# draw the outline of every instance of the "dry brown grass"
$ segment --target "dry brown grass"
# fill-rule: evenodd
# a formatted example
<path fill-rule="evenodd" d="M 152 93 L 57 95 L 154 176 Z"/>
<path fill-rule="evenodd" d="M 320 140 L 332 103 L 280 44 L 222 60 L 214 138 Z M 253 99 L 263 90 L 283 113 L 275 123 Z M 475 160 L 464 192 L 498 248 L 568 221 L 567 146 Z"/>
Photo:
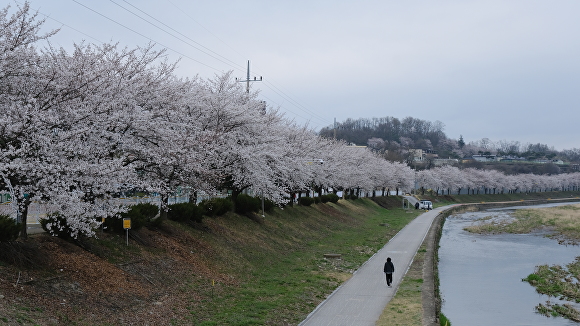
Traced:
<path fill-rule="evenodd" d="M 471 226 L 464 228 L 469 232 L 485 234 L 500 233 L 529 233 L 534 231 L 545 230 L 553 231 L 553 236 L 565 242 L 576 242 L 580 241 L 580 204 L 552 207 L 524 209 L 516 210 L 513 215 L 515 219 L 497 221 L 490 217 L 481 220 L 489 220 L 487 222 Z"/>

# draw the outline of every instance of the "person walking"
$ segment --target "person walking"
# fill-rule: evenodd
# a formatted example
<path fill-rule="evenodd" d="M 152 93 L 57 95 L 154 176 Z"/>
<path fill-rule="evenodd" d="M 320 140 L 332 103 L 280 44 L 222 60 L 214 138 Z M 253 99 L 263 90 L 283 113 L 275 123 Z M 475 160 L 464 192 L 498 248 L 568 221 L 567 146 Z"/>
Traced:
<path fill-rule="evenodd" d="M 395 269 L 390 257 L 388 257 L 384 265 L 384 272 L 386 276 L 386 280 L 388 287 L 391 287 L 392 281 L 392 274 L 394 273 Z"/>

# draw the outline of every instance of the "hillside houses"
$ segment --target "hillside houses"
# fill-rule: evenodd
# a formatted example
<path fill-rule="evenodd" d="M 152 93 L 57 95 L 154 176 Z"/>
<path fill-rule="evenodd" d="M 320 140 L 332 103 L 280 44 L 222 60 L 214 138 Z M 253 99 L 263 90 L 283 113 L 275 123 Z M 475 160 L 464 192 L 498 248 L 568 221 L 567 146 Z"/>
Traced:
<path fill-rule="evenodd" d="M 455 165 L 475 162 L 486 163 L 516 163 L 539 164 L 546 164 L 551 163 L 560 166 L 567 165 L 569 164 L 560 159 L 544 159 L 546 158 L 530 160 L 521 157 L 485 154 L 480 154 L 468 156 L 460 159 L 452 158 L 440 158 L 436 151 L 427 149 L 410 149 L 408 153 L 410 161 L 414 164 L 427 164 L 434 166 Z"/>

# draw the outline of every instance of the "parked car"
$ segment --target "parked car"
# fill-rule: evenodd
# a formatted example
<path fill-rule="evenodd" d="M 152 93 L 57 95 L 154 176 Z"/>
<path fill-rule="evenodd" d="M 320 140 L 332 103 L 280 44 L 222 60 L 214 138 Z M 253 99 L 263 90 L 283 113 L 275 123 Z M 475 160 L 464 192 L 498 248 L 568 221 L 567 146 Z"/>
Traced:
<path fill-rule="evenodd" d="M 427 200 L 420 200 L 418 203 L 418 209 L 428 210 L 432 210 L 433 209 L 433 205 L 431 201 Z"/>

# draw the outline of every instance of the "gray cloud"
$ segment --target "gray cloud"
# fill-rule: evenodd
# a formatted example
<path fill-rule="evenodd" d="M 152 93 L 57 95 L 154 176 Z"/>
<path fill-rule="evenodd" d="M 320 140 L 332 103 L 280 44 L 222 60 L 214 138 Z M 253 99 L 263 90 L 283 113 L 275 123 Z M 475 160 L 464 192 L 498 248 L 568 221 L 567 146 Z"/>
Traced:
<path fill-rule="evenodd" d="M 496 140 L 502 139 L 546 143 L 560 149 L 580 146 L 575 137 L 575 129 L 580 116 L 578 112 L 580 77 L 580 38 L 579 1 L 445 1 L 416 3 L 404 1 L 227 1 L 196 2 L 173 0 L 167 2 L 127 0 L 132 4 L 227 59 L 205 54 L 140 20 L 111 2 L 78 1 L 181 53 L 167 52 L 173 61 L 183 55 L 178 74 L 185 76 L 199 75 L 206 78 L 223 71 L 235 70 L 235 76 L 245 77 L 246 60 L 251 59 L 254 74 L 265 77 L 265 82 L 253 84 L 271 105 L 280 107 L 289 117 L 317 128 L 330 124 L 335 116 L 339 121 L 348 118 L 393 116 L 402 118 L 408 116 L 445 123 L 447 135 L 456 139 L 461 133 L 467 141 L 486 137 Z M 58 0 L 47 1 L 32 0 L 32 6 L 60 21 L 101 41 L 117 41 L 126 46 L 144 45 L 148 40 L 70 1 Z M 66 47 L 87 37 L 65 26 L 52 42 Z M 49 20 L 46 27 L 60 27 L 59 23 Z M 129 8 L 123 0 L 114 0 Z"/>

